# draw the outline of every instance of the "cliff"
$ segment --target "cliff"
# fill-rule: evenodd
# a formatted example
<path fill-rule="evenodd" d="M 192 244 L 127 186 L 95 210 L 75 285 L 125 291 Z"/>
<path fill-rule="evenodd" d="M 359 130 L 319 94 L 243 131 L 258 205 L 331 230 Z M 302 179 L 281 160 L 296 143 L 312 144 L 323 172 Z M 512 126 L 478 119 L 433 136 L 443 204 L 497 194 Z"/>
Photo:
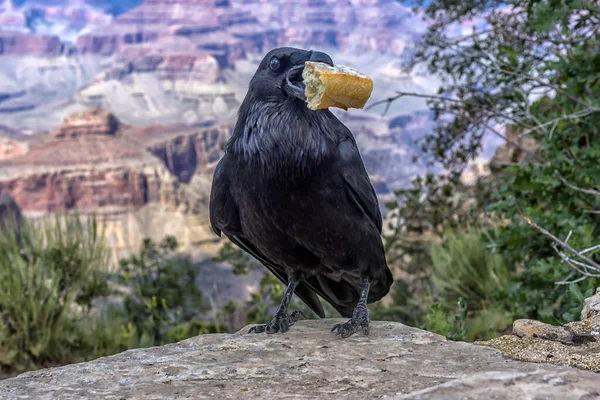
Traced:
<path fill-rule="evenodd" d="M 284 335 L 247 334 L 248 326 L 236 334 L 204 335 L 166 346 L 134 350 L 84 363 L 26 373 L 0 382 L 0 399 L 34 398 L 39 399 L 190 399 L 217 398 L 221 399 L 268 398 L 328 399 L 334 397 L 357 399 L 389 398 L 394 399 L 524 399 L 528 398 L 559 399 L 599 399 L 600 381 L 597 374 L 564 367 L 506 360 L 497 350 L 472 344 L 448 341 L 438 335 L 392 322 L 372 322 L 370 337 L 356 336 L 341 341 L 329 332 L 330 327 L 341 320 L 323 320 L 300 321 Z"/>
<path fill-rule="evenodd" d="M 167 234 L 176 235 L 183 251 L 200 251 L 206 255 L 214 254 L 216 237 L 210 233 L 207 222 L 207 206 L 213 169 L 221 155 L 220 147 L 229 137 L 231 127 L 226 125 L 203 128 L 194 128 L 172 125 L 137 128 L 122 123 L 112 114 L 104 110 L 94 108 L 73 113 L 66 118 L 62 126 L 53 132 L 32 137 L 11 134 L 0 137 L 0 193 L 5 193 L 14 198 L 26 217 L 37 219 L 56 213 L 77 211 L 81 214 L 93 213 L 99 216 L 115 260 L 137 248 L 145 236 L 159 241 Z"/>
<path fill-rule="evenodd" d="M 46 56 L 55 56 L 59 55 L 63 52 L 64 46 L 58 36 L 50 35 L 37 35 L 16 31 L 4 31 L 0 30 L 0 55 L 23 55 Z"/>
<path fill-rule="evenodd" d="M 216 161 L 220 156 L 219 144 L 228 137 L 230 127 L 223 126 L 201 129 L 185 128 L 178 126 L 168 126 L 140 129 L 121 124 L 112 113 L 98 109 L 91 109 L 69 115 L 59 129 L 47 136 L 40 137 L 26 148 L 14 142 L 11 147 L 24 149 L 21 153 L 0 162 L 0 192 L 7 192 L 14 198 L 25 213 L 42 213 L 69 211 L 77 208 L 80 212 L 119 213 L 129 212 L 149 203 L 157 203 L 169 210 L 177 210 L 183 208 L 185 212 L 199 213 L 202 207 L 195 202 L 204 200 L 193 196 L 192 178 L 199 176 L 199 181 L 212 175 L 209 163 Z"/>
<path fill-rule="evenodd" d="M 52 5 L 47 2 L 29 2 L 19 7 L 0 7 L 0 16 L 18 22 L 14 15 L 27 15 L 31 22 L 28 30 L 7 32 L 8 37 L 31 36 L 33 40 L 48 40 L 52 33 L 60 37 L 63 49 L 46 46 L 50 53 L 31 52 L 27 44 L 11 41 L 11 55 L 5 51 L 0 64 L 0 112 L 2 123 L 19 131 L 46 131 L 56 129 L 63 119 L 74 111 L 93 106 L 107 109 L 124 123 L 137 126 L 182 124 L 195 127 L 234 123 L 239 106 L 258 63 L 266 51 L 275 46 L 295 46 L 322 50 L 330 53 L 336 63 L 351 65 L 372 76 L 375 82 L 373 102 L 394 95 L 397 90 L 412 92 L 428 92 L 435 81 L 418 73 L 402 73 L 401 64 L 409 59 L 422 29 L 419 20 L 410 10 L 394 0 L 303 0 L 291 2 L 279 0 L 148 0 L 115 17 L 100 14 L 89 2 L 75 1 Z M 424 99 L 404 99 L 391 105 L 387 118 L 381 117 L 384 106 L 371 110 L 354 110 L 335 114 L 356 134 L 368 170 L 392 190 L 408 183 L 415 173 L 424 171 L 424 164 L 410 161 L 421 149 L 414 141 L 432 129 L 431 114 L 417 111 L 426 109 Z M 172 158 L 169 170 L 184 182 L 191 181 L 191 171 L 174 164 L 192 162 L 194 154 L 177 152 L 184 160 Z M 9 158 L 19 150 L 0 142 L 0 157 Z M 170 157 L 159 149 L 151 151 L 160 157 Z M 51 56 L 56 49 L 61 57 Z"/>
<path fill-rule="evenodd" d="M 159 38 L 175 34 L 187 38 L 218 58 L 222 67 L 226 67 L 236 60 L 244 57 L 246 52 L 263 52 L 266 48 L 285 44 L 298 45 L 306 47 L 337 48 L 342 51 L 349 50 L 360 52 L 388 52 L 400 55 L 405 47 L 404 40 L 416 36 L 402 26 L 412 15 L 410 11 L 393 0 L 363 0 L 357 1 L 341 0 L 305 0 L 290 2 L 283 0 L 147 0 L 140 6 L 118 17 L 109 29 L 96 30 L 81 36 L 77 42 L 78 49 L 85 52 L 108 54 L 119 51 L 130 45 L 153 42 Z"/>
<path fill-rule="evenodd" d="M 0 161 L 6 160 L 24 155 L 27 151 L 28 144 L 24 137 L 18 138 L 23 140 L 14 139 L 12 136 L 16 136 L 18 135 L 6 134 L 3 133 L 0 126 Z"/>

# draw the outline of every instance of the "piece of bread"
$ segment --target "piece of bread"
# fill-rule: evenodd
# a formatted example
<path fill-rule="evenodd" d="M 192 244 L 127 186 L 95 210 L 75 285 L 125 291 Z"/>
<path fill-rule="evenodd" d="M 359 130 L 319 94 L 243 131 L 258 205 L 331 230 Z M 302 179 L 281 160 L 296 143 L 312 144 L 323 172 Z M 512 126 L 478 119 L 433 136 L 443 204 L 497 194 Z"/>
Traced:
<path fill-rule="evenodd" d="M 339 65 L 333 67 L 324 63 L 316 62 L 306 62 L 302 76 L 304 81 L 306 101 L 309 109 L 316 110 L 331 107 L 337 107 L 346 110 L 349 108 L 363 108 L 373 89 L 373 80 L 353 68 Z"/>

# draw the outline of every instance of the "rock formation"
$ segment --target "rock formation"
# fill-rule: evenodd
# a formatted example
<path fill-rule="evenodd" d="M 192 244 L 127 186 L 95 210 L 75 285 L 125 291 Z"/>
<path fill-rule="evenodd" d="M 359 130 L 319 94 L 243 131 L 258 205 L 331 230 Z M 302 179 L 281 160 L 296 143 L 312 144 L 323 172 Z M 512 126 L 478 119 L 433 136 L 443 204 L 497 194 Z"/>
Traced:
<path fill-rule="evenodd" d="M 340 51 L 371 52 L 402 54 L 407 39 L 416 39 L 415 35 L 405 23 L 412 15 L 410 11 L 392 0 L 363 1 L 307 0 L 292 2 L 281 0 L 272 1 L 254 0 L 145 0 L 142 5 L 120 16 L 111 26 L 98 29 L 80 36 L 77 41 L 77 47 L 81 51 L 108 55 L 122 50 L 129 46 L 152 42 L 171 35 L 183 37 L 196 44 L 197 48 L 208 52 L 218 59 L 222 68 L 232 65 L 232 61 L 243 58 L 247 52 L 262 53 L 268 48 L 278 45 L 297 45 L 307 47 L 336 48 Z"/>
<path fill-rule="evenodd" d="M 63 119 L 74 111 L 92 106 L 108 110 L 120 120 L 130 125 L 179 124 L 198 126 L 233 123 L 250 78 L 263 52 L 280 44 L 328 50 L 337 62 L 352 65 L 373 76 L 376 82 L 373 101 L 393 94 L 395 90 L 422 91 L 419 77 L 399 73 L 398 59 L 409 53 L 418 31 L 411 21 L 413 14 L 395 0 L 304 0 L 297 2 L 253 0 L 149 0 L 115 18 L 102 18 L 81 2 L 52 6 L 35 3 L 18 11 L 49 19 L 82 13 L 81 21 L 86 27 L 68 39 L 77 42 L 71 47 L 66 40 L 59 41 L 64 57 L 5 57 L 0 65 L 0 112 L 4 123 L 22 130 L 54 131 Z M 378 114 L 383 108 L 369 112 L 358 110 L 338 114 L 357 136 L 369 172 L 380 177 L 390 189 L 405 184 L 423 166 L 409 162 L 418 149 L 413 141 L 430 128 L 430 115 L 414 113 L 415 109 L 424 109 L 424 104 L 405 100 L 393 106 L 385 119 Z M 10 35 L 32 35 L 42 39 L 40 34 L 11 32 Z M 188 170 L 178 177 L 184 180 L 190 179 Z"/>
<path fill-rule="evenodd" d="M 221 155 L 220 147 L 229 137 L 231 126 L 218 126 L 206 128 L 192 128 L 180 126 L 160 126 L 137 128 L 123 124 L 112 114 L 100 109 L 90 109 L 69 115 L 62 126 L 51 134 L 38 136 L 21 145 L 15 135 L 15 147 L 21 147 L 24 151 L 0 161 L 0 192 L 10 194 L 28 217 L 41 218 L 49 214 L 76 211 L 82 214 L 95 213 L 106 223 L 107 238 L 117 257 L 137 248 L 144 236 L 159 240 L 167 234 L 177 234 L 184 250 L 193 243 L 213 239 L 206 225 L 208 196 L 213 169 Z M 149 207 L 155 210 L 149 214 L 145 210 Z M 164 221 L 155 224 L 154 219 Z"/>
<path fill-rule="evenodd" d="M 22 156 L 28 151 L 28 143 L 22 135 L 14 135 L 15 136 L 19 136 L 19 139 L 14 138 L 13 139 L 13 134 L 3 134 L 0 130 L 0 161 L 6 160 Z"/>
<path fill-rule="evenodd" d="M 499 349 L 506 356 L 516 360 L 564 365 L 600 372 L 600 287 L 595 294 L 585 300 L 581 315 L 581 321 L 572 322 L 562 326 L 554 326 L 537 321 L 529 320 L 518 320 L 514 322 L 512 335 L 503 336 L 481 344 Z"/>
<path fill-rule="evenodd" d="M 98 1 L 93 2 L 84 0 L 67 0 L 59 2 L 50 0 L 46 5 L 44 1 L 35 0 L 33 1 L 28 1 L 22 6 L 22 11 L 29 20 L 29 26 L 35 31 L 38 25 L 45 25 L 47 29 L 52 30 L 53 25 L 58 25 L 57 28 L 65 39 L 72 39 L 70 32 L 76 32 L 86 29 L 92 29 L 100 26 L 104 26 L 111 23 L 113 19 L 111 15 L 98 8 L 94 7 L 92 3 L 98 4 Z"/>
<path fill-rule="evenodd" d="M 36 213 L 59 212 L 77 209 L 83 212 L 90 211 L 115 213 L 128 211 L 149 203 L 157 203 L 172 211 L 183 205 L 192 212 L 195 206 L 192 199 L 186 197 L 185 183 L 190 183 L 194 174 L 210 174 L 209 164 L 216 161 L 220 156 L 219 144 L 228 137 L 230 128 L 226 126 L 201 129 L 196 129 L 173 126 L 144 129 L 133 128 L 122 124 L 111 113 L 97 109 L 91 109 L 68 116 L 64 124 L 47 138 L 39 138 L 37 142 L 31 144 L 26 154 L 0 163 L 0 190 L 10 193 L 25 212 Z M 173 157 L 173 153 L 182 141 L 188 144 L 190 158 Z"/>
<path fill-rule="evenodd" d="M 352 398 L 430 399 L 518 399 L 531 398 L 558 399 L 594 399 L 599 397 L 600 381 L 597 374 L 564 367 L 506 360 L 497 350 L 471 344 L 448 341 L 438 335 L 392 322 L 372 322 L 370 337 L 355 336 L 343 341 L 328 331 L 332 325 L 343 320 L 323 320 L 299 321 L 288 333 L 271 335 L 247 334 L 248 326 L 236 334 L 204 335 L 166 346 L 134 350 L 84 363 L 26 373 L 0 382 L 0 399 L 32 398 L 39 399 L 143 399 L 208 398 L 233 399 L 248 397 L 329 399 L 333 397 Z"/>
<path fill-rule="evenodd" d="M 0 4 L 0 27 L 1 27 L 7 30 L 24 30 L 26 26 L 27 22 L 24 13 L 18 11 L 15 7 L 12 0 L 3 0 Z"/>
<path fill-rule="evenodd" d="M 74 113 L 66 118 L 63 125 L 58 130 L 51 135 L 57 138 L 66 138 L 73 139 L 79 137 L 97 135 L 101 136 L 106 135 L 115 135 L 120 128 L 120 123 L 114 115 L 107 111 L 97 108 Z"/>
<path fill-rule="evenodd" d="M 0 56 L 5 55 L 10 55 L 14 56 L 22 55 L 45 56 L 56 56 L 62 53 L 63 49 L 63 45 L 57 36 L 49 35 L 37 35 L 15 31 L 3 31 L 0 25 Z"/>

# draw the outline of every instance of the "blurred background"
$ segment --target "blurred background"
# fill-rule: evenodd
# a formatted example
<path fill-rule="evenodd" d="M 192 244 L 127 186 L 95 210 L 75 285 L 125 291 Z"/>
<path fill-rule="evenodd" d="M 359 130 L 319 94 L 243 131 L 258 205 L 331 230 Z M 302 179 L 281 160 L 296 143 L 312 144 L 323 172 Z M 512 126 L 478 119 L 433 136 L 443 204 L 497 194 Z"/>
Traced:
<path fill-rule="evenodd" d="M 582 299 L 599 284 L 595 249 L 600 225 L 599 114 L 598 3 L 585 1 L 559 7 L 551 1 L 477 2 L 430 1 L 413 4 L 383 0 L 0 0 L 0 325 L 0 378 L 46 366 L 81 361 L 135 347 L 159 345 L 203 333 L 236 331 L 247 324 L 268 321 L 284 290 L 264 268 L 210 231 L 207 208 L 213 171 L 231 131 L 250 79 L 263 55 L 273 47 L 291 46 L 328 52 L 336 63 L 353 66 L 374 79 L 374 91 L 364 110 L 332 110 L 354 132 L 387 221 L 383 237 L 396 281 L 391 294 L 372 308 L 372 319 L 390 319 L 432 330 L 458 340 L 488 339 L 508 330 L 514 318 L 534 318 L 557 324 L 578 319 Z M 531 218 L 561 240 L 569 236 L 570 251 L 526 221 Z M 587 248 L 588 260 L 570 261 Z M 299 301 L 294 305 L 314 317 Z"/>

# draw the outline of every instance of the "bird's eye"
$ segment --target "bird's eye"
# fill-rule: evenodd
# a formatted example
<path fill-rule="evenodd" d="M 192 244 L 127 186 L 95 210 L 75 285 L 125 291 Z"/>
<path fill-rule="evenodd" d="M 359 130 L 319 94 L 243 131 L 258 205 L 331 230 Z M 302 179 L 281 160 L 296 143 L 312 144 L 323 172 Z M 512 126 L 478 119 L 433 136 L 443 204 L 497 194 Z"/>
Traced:
<path fill-rule="evenodd" d="M 276 71 L 279 69 L 281 64 L 279 59 L 277 57 L 273 57 L 270 61 L 269 66 L 271 70 Z"/>

